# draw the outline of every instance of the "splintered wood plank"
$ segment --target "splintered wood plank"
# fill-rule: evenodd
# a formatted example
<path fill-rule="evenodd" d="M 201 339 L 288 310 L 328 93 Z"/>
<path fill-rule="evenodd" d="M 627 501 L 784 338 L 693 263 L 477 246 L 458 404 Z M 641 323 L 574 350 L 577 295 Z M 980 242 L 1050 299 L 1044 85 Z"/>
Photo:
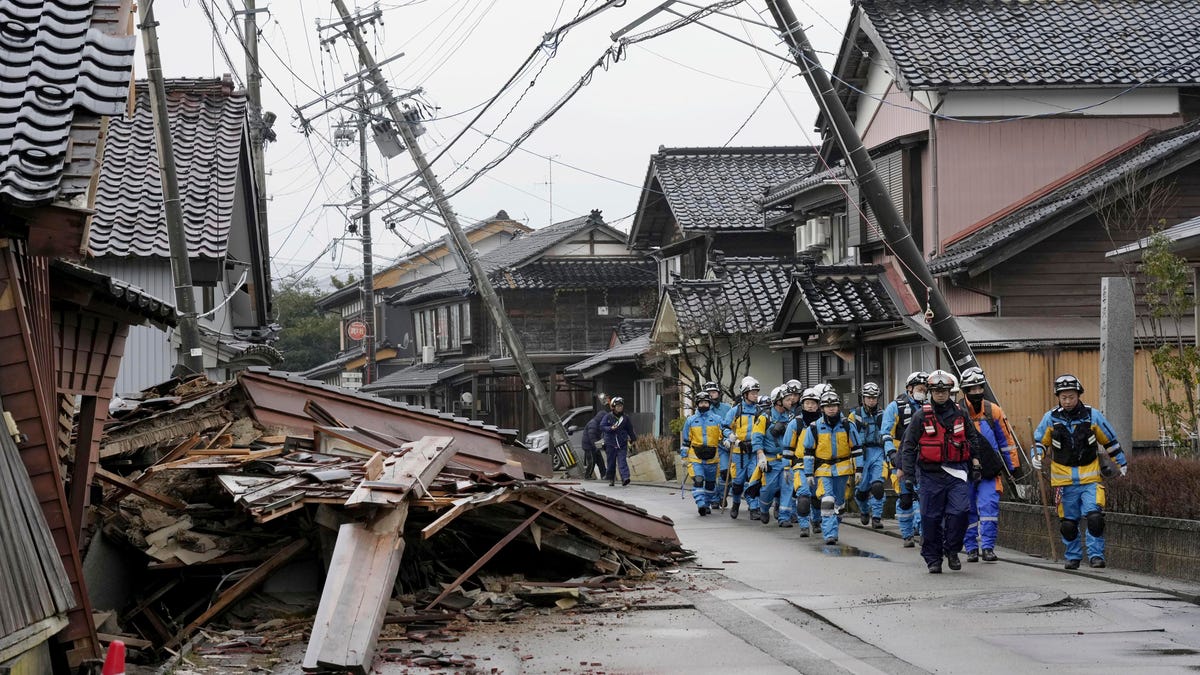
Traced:
<path fill-rule="evenodd" d="M 450 447 L 454 438 L 426 436 L 415 442 L 404 445 L 405 453 L 386 461 L 382 472 L 375 482 L 390 485 L 387 490 L 376 490 L 361 484 L 346 502 L 347 506 L 362 504 L 372 504 L 384 506 L 396 505 L 405 500 L 411 492 L 416 497 L 428 496 L 426 488 L 448 463 L 455 453 Z"/>
<path fill-rule="evenodd" d="M 151 491 L 121 476 L 112 473 L 98 466 L 95 471 L 96 478 L 127 491 L 175 510 L 183 510 L 188 507 L 185 503 L 174 498 Z"/>
<path fill-rule="evenodd" d="M 309 672 L 323 669 L 367 673 L 374 658 L 375 648 L 393 589 L 404 547 L 403 530 L 407 515 L 407 503 L 402 503 L 374 524 L 352 523 L 343 524 L 340 528 L 303 663 L 304 670 Z"/>
<path fill-rule="evenodd" d="M 271 573 L 285 564 L 308 546 L 308 541 L 304 539 L 294 541 L 257 567 L 250 573 L 218 596 L 217 600 L 203 613 L 173 637 L 166 647 L 172 649 L 178 647 L 197 629 L 222 612 L 232 604 L 262 583 Z"/>
<path fill-rule="evenodd" d="M 365 479 L 369 481 L 377 480 L 383 471 L 385 456 L 382 452 L 377 452 L 364 464 L 365 474 Z"/>

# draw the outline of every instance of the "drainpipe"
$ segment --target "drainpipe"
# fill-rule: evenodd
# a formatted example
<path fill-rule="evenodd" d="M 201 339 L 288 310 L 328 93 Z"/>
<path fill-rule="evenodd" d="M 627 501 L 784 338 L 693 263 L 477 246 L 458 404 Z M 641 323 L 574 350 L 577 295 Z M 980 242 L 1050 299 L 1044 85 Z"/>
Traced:
<path fill-rule="evenodd" d="M 945 99 L 943 93 L 939 92 L 939 101 L 929 115 L 929 147 L 931 167 L 930 190 L 930 197 L 932 205 L 931 214 L 931 225 L 934 242 L 933 251 L 938 255 L 943 254 L 943 246 L 940 234 L 939 217 L 940 205 L 938 199 L 938 150 L 937 137 L 936 114 L 943 104 Z"/>

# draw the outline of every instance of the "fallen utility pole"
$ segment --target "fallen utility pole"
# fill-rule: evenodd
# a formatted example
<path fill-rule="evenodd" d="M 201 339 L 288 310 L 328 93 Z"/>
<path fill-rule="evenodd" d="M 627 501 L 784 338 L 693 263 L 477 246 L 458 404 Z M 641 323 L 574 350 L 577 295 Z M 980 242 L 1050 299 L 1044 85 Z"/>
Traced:
<path fill-rule="evenodd" d="M 179 329 L 181 340 L 178 367 L 195 374 L 203 373 L 204 369 L 187 241 L 183 220 L 174 156 L 170 133 L 165 86 L 161 64 L 152 1 L 140 4 L 140 26 L 145 44 L 144 49 L 150 93 L 150 99 L 158 151 L 176 305 L 179 312 Z"/>
<path fill-rule="evenodd" d="M 979 365 L 956 320 L 928 269 L 923 254 L 912 237 L 911 231 L 896 208 L 849 115 L 840 101 L 828 75 L 820 66 L 820 62 L 802 27 L 787 0 L 767 0 L 768 7 L 806 82 L 822 111 L 833 126 L 835 139 L 849 162 L 861 192 L 875 215 L 885 241 L 896 257 L 900 260 L 903 273 L 915 297 L 920 300 L 919 289 L 924 289 L 926 296 L 926 321 L 930 323 L 935 338 L 942 343 L 958 371 Z"/>
<path fill-rule="evenodd" d="M 473 282 L 512 356 L 519 373 L 541 419 L 550 436 L 551 445 L 567 467 L 574 467 L 577 462 L 570 448 L 568 436 L 543 384 L 518 335 L 506 315 L 496 292 L 470 244 L 423 151 L 418 144 L 412 125 L 413 121 L 392 96 L 389 87 L 363 37 L 358 23 L 348 10 L 344 0 L 333 0 L 348 35 L 355 43 L 361 62 L 376 91 L 384 101 L 430 195 L 438 209 L 462 260 L 467 266 Z"/>
<path fill-rule="evenodd" d="M 266 12 L 267 8 L 256 8 L 256 0 L 245 0 L 244 23 L 244 41 L 246 57 L 246 81 L 247 95 L 251 108 L 250 130 L 251 142 L 251 153 L 257 190 L 256 205 L 258 225 L 262 234 L 259 245 L 263 269 L 270 270 L 269 259 L 270 252 L 267 240 L 268 225 L 266 177 L 264 152 L 267 133 L 267 119 L 262 107 L 261 88 L 262 77 L 258 57 L 258 35 L 256 17 L 259 12 Z M 264 280 L 267 285 L 265 292 L 267 297 L 271 296 L 270 275 L 266 274 Z M 265 312 L 265 308 L 256 308 L 261 312 Z"/>

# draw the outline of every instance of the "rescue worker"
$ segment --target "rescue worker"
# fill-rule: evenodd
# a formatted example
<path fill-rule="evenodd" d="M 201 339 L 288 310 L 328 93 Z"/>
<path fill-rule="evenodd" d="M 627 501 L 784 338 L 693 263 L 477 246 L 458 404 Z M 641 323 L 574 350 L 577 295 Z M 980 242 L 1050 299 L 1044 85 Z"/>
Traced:
<path fill-rule="evenodd" d="M 819 399 L 814 388 L 807 388 L 802 391 L 795 418 L 785 433 L 785 453 L 790 454 L 792 483 L 796 517 L 795 521 L 802 527 L 800 537 L 808 537 L 810 531 L 814 534 L 819 532 L 820 520 L 812 512 L 812 505 L 816 497 L 808 488 L 808 483 L 805 477 L 803 460 L 804 454 L 802 442 L 804 434 L 810 424 L 821 417 Z"/>
<path fill-rule="evenodd" d="M 610 486 L 615 485 L 615 479 L 618 468 L 622 479 L 622 485 L 627 486 L 630 481 L 630 472 L 627 460 L 628 447 L 637 437 L 631 421 L 624 413 L 624 401 L 622 397 L 612 397 L 611 404 L 612 409 L 603 419 L 600 425 L 605 441 L 605 451 L 608 461 L 606 474 Z"/>
<path fill-rule="evenodd" d="M 718 459 L 718 448 L 722 438 L 722 419 L 711 408 L 710 394 L 705 390 L 696 394 L 695 401 L 696 412 L 687 418 L 681 433 L 681 457 L 688 461 L 693 479 L 693 495 L 700 516 L 710 515 L 712 509 L 719 501 L 719 497 L 715 490 L 717 483 Z"/>
<path fill-rule="evenodd" d="M 795 379 L 791 379 L 785 383 L 788 393 L 795 396 L 795 400 L 790 408 L 794 416 L 799 415 L 802 409 L 801 404 L 801 395 L 803 394 L 804 388 L 801 382 Z"/>
<path fill-rule="evenodd" d="M 850 412 L 847 418 L 858 427 L 863 447 L 863 475 L 861 481 L 856 482 L 855 498 L 860 512 L 860 522 L 864 525 L 870 523 L 873 529 L 883 529 L 882 520 L 885 490 L 883 473 L 884 457 L 882 426 L 883 411 L 878 404 L 881 392 L 879 385 L 873 382 L 868 382 L 863 385 L 860 396 L 861 405 Z"/>
<path fill-rule="evenodd" d="M 780 527 L 792 527 L 793 492 L 790 488 L 791 483 L 789 467 L 784 457 L 784 436 L 792 415 L 785 403 L 787 396 L 787 387 L 782 385 L 771 391 L 771 408 L 756 418 L 752 435 L 752 446 L 757 458 L 757 474 L 761 474 L 761 491 L 759 497 L 760 517 L 763 524 L 770 523 L 770 506 L 778 499 L 779 503 L 776 515 Z"/>
<path fill-rule="evenodd" d="M 594 472 L 599 473 L 602 477 L 605 473 L 606 461 L 603 453 L 604 443 L 604 436 L 600 429 L 601 422 L 610 409 L 609 400 L 606 394 L 602 393 L 599 396 L 600 408 L 594 417 L 584 427 L 582 442 L 585 463 L 584 470 L 584 478 L 592 481 Z"/>
<path fill-rule="evenodd" d="M 972 367 L 962 371 L 960 384 L 964 398 L 961 403 L 964 411 L 998 454 L 1010 474 L 1020 466 L 1019 454 L 1004 412 L 1000 406 L 984 398 L 986 377 L 982 368 Z M 994 562 L 998 560 L 994 550 L 998 534 L 999 506 L 1003 485 L 1000 475 L 991 476 L 987 465 L 981 462 L 984 469 L 983 481 L 972 483 L 969 521 L 964 544 L 967 563 L 977 562 L 981 555 L 984 562 Z"/>
<path fill-rule="evenodd" d="M 1050 464 L 1051 485 L 1056 491 L 1061 536 L 1065 546 L 1066 570 L 1078 569 L 1083 556 L 1080 521 L 1086 518 L 1087 546 L 1090 567 L 1104 568 L 1105 492 L 1101 477 L 1126 476 L 1127 460 L 1113 429 L 1101 412 L 1084 404 L 1080 399 L 1085 389 L 1074 375 L 1064 374 L 1055 379 L 1053 389 L 1060 405 L 1046 413 L 1034 433 L 1035 448 L 1031 458 L 1032 467 L 1040 472 L 1046 451 L 1050 448 Z"/>
<path fill-rule="evenodd" d="M 903 436 L 900 453 L 904 481 L 911 491 L 918 482 L 922 507 L 922 539 L 921 554 L 930 573 L 941 574 L 943 556 L 951 570 L 960 570 L 962 562 L 957 555 L 962 549 L 969 514 L 970 480 L 980 481 L 981 470 L 976 448 L 987 442 L 951 397 L 951 392 L 957 385 L 955 378 L 945 370 L 935 370 L 926 378 L 932 401 L 917 410 Z"/>
<path fill-rule="evenodd" d="M 729 477 L 732 502 L 730 517 L 736 519 L 739 514 L 743 493 L 755 466 L 754 457 L 752 453 L 752 427 L 759 410 L 757 401 L 761 388 L 759 382 L 751 376 L 745 376 L 740 384 L 739 393 L 741 400 L 728 412 L 724 422 L 725 438 L 730 454 Z M 747 495 L 747 503 L 751 520 L 758 520 L 759 501 L 756 497 Z"/>
<path fill-rule="evenodd" d="M 894 479 L 897 493 L 896 515 L 904 548 L 914 548 L 913 536 L 921 534 L 920 512 L 916 491 L 909 488 L 902 475 L 897 440 L 902 438 L 914 415 L 924 403 L 927 397 L 927 372 L 917 371 L 910 374 L 906 379 L 905 392 L 898 395 L 885 409 L 881 421 L 882 440 L 889 469 Z"/>
<path fill-rule="evenodd" d="M 716 414 L 722 425 L 722 438 L 718 446 L 718 474 L 716 488 L 715 487 L 718 503 L 721 508 L 725 507 L 725 497 L 728 475 L 730 454 L 728 446 L 724 439 L 725 435 L 724 422 L 732 406 L 721 401 L 722 395 L 719 385 L 712 380 L 703 384 L 703 390 L 709 394 L 711 412 Z"/>
<path fill-rule="evenodd" d="M 822 534 L 826 544 L 837 544 L 840 521 L 838 513 L 844 508 L 848 482 L 853 475 L 857 484 L 862 480 L 862 445 L 858 428 L 842 415 L 840 395 L 830 389 L 823 392 L 819 401 L 821 417 L 811 424 L 803 435 L 802 442 L 804 450 L 803 462 L 805 478 L 809 495 L 820 495 L 821 522 Z"/>

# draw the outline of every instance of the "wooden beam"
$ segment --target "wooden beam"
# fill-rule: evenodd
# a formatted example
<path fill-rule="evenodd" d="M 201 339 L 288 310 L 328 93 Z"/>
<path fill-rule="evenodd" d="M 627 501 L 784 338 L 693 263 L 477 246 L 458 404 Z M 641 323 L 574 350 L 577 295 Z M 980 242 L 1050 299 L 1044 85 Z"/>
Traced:
<path fill-rule="evenodd" d="M 384 506 L 393 506 L 405 500 L 410 493 L 419 498 L 427 495 L 426 488 L 448 463 L 455 453 L 450 447 L 454 438 L 426 436 L 417 441 L 403 446 L 405 453 L 391 459 L 391 464 L 386 464 L 376 482 L 395 484 L 394 488 L 383 490 L 373 490 L 368 486 L 360 485 L 346 502 L 347 507 L 362 504 L 372 504 Z"/>
<path fill-rule="evenodd" d="M 425 611 L 431 611 L 464 582 L 473 575 L 501 550 L 527 528 L 541 515 L 559 502 L 566 498 L 569 494 L 563 494 L 553 501 L 539 508 L 524 521 L 498 542 L 494 546 L 453 582 L 449 585 L 430 603 L 426 606 Z"/>
<path fill-rule="evenodd" d="M 230 605 L 261 584 L 271 573 L 285 564 L 309 545 L 307 539 L 298 539 L 285 547 L 221 594 L 209 608 L 173 637 L 166 647 L 170 649 L 178 647 L 197 629 L 222 612 Z"/>
<path fill-rule="evenodd" d="M 98 396 L 83 396 L 78 415 L 79 429 L 75 447 L 75 454 L 71 485 L 71 493 L 69 497 L 71 526 L 77 537 L 81 537 L 85 510 L 89 502 L 90 487 L 95 470 L 98 466 L 99 438 L 104 422 L 103 418 L 97 420 Z M 105 409 L 107 416 L 107 405 Z"/>
<path fill-rule="evenodd" d="M 361 523 L 346 523 L 340 528 L 303 663 L 304 671 L 333 670 L 367 674 L 374 659 L 376 645 L 396 579 L 404 546 L 403 532 L 408 510 L 408 503 L 402 503 L 399 508 L 389 510 L 386 515 L 372 526 Z"/>
<path fill-rule="evenodd" d="M 148 500 L 153 501 L 174 510 L 183 510 L 187 508 L 187 504 L 179 500 L 146 489 L 136 483 L 97 466 L 95 476 L 102 481 L 138 495 Z"/>

